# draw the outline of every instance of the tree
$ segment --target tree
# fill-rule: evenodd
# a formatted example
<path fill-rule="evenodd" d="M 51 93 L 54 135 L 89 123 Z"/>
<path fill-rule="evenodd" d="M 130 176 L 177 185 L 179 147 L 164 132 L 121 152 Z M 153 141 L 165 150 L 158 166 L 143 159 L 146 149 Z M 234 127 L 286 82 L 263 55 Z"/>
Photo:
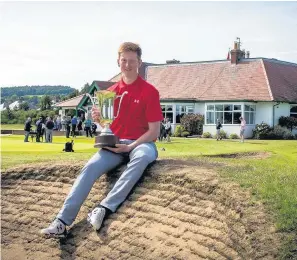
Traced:
<path fill-rule="evenodd" d="M 20 103 L 19 108 L 20 110 L 24 110 L 25 111 L 29 110 L 30 107 L 29 106 L 28 102 L 25 101 L 25 102 Z"/>
<path fill-rule="evenodd" d="M 69 94 L 67 99 L 69 99 L 75 97 L 79 95 L 79 90 L 75 90 L 75 91 L 70 94 Z"/>
<path fill-rule="evenodd" d="M 40 106 L 41 110 L 49 110 L 51 109 L 52 101 L 51 97 L 47 95 L 46 95 L 42 97 L 40 102 Z"/>
<path fill-rule="evenodd" d="M 80 94 L 84 94 L 89 92 L 90 88 L 90 86 L 87 82 L 82 89 L 81 88 Z"/>
<path fill-rule="evenodd" d="M 184 126 L 185 130 L 189 132 L 189 133 L 193 135 L 198 134 L 202 134 L 203 130 L 204 118 L 204 116 L 200 114 L 185 114 L 181 119 L 181 125 Z"/>
<path fill-rule="evenodd" d="M 10 108 L 9 109 L 9 105 L 6 110 L 7 112 L 7 118 L 10 120 L 14 119 L 14 115 Z"/>

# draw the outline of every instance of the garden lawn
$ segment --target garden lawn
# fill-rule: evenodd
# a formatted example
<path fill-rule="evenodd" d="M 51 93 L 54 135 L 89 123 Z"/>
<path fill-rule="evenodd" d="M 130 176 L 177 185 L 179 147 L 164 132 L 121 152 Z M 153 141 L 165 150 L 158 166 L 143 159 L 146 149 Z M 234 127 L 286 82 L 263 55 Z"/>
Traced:
<path fill-rule="evenodd" d="M 172 138 L 172 142 L 168 143 L 164 142 L 156 142 L 159 153 L 159 159 L 166 158 L 193 159 L 192 160 L 211 162 L 222 177 L 239 183 L 242 187 L 250 189 L 256 200 L 261 199 L 267 206 L 267 208 L 274 217 L 279 230 L 292 234 L 291 238 L 284 249 L 283 256 L 290 257 L 290 253 L 297 249 L 296 243 L 297 239 L 297 146 L 296 140 L 288 140 L 284 141 L 280 140 L 248 140 L 244 143 L 241 143 L 237 140 L 229 140 L 217 141 L 213 139 Z M 93 148 L 94 138 L 79 137 L 75 139 L 74 149 L 75 153 L 69 153 L 61 152 L 67 139 L 64 137 L 54 137 L 54 143 L 23 143 L 23 136 L 11 136 L 1 136 L 2 163 L 1 168 L 2 170 L 19 164 L 41 162 L 48 163 L 66 161 L 82 161 L 82 165 L 98 150 Z M 260 157 L 256 158 L 245 156 L 238 157 L 236 154 L 248 155 L 259 151 Z M 227 154 L 232 155 L 226 159 Z M 220 163 L 225 163 L 223 168 Z"/>

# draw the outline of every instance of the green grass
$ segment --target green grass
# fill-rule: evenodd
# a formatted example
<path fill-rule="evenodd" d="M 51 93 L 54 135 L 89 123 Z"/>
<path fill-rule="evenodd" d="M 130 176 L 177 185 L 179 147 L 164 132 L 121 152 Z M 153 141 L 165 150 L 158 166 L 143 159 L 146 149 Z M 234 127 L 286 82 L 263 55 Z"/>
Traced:
<path fill-rule="evenodd" d="M 225 178 L 236 182 L 245 188 L 250 188 L 255 198 L 263 201 L 275 219 L 278 229 L 292 234 L 291 239 L 284 248 L 283 256 L 288 257 L 293 250 L 297 250 L 297 247 L 294 241 L 297 237 L 296 233 L 297 229 L 297 141 L 280 141 L 248 140 L 244 143 L 241 143 L 237 140 L 226 140 L 218 142 L 212 139 L 199 139 L 173 138 L 171 143 L 157 143 L 159 154 L 159 158 L 174 158 L 200 160 L 206 160 L 212 162 L 224 162 L 227 166 L 221 167 L 219 166 L 215 169 Z M 38 162 L 51 163 L 50 161 L 60 162 L 67 161 L 85 161 L 98 150 L 93 147 L 94 139 L 88 139 L 84 137 L 78 137 L 75 141 L 74 149 L 76 153 L 66 153 L 62 152 L 66 138 L 64 137 L 54 137 L 54 143 L 50 144 L 44 143 L 23 143 L 23 136 L 1 136 L 2 164 L 1 168 L 4 169 L 21 164 Z M 267 158 L 260 159 L 242 158 L 223 158 L 219 156 L 223 154 L 237 153 L 258 152 L 266 152 L 271 155 Z M 163 152 L 161 148 L 166 148 Z"/>
<path fill-rule="evenodd" d="M 1 130 L 24 130 L 24 124 L 1 124 Z"/>

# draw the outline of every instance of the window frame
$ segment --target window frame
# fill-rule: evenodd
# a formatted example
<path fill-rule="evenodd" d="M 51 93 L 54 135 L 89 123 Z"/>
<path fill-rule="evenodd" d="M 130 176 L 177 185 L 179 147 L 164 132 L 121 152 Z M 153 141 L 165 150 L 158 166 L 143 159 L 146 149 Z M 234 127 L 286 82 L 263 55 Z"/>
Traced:
<path fill-rule="evenodd" d="M 291 111 L 295 106 L 297 109 L 297 104 L 291 104 L 290 107 L 289 116 L 292 117 L 297 118 L 297 111 L 295 112 L 291 112 Z"/>
<path fill-rule="evenodd" d="M 189 114 L 193 114 L 194 112 L 195 105 L 194 107 L 194 105 L 182 104 L 175 104 L 175 122 L 176 124 L 180 124 L 180 120 L 183 116 Z M 190 111 L 188 110 L 192 110 L 192 112 Z M 179 116 L 179 121 L 178 119 Z"/>
<path fill-rule="evenodd" d="M 221 116 L 220 118 L 222 125 L 239 125 L 240 121 L 236 118 L 238 118 L 243 115 L 246 121 L 247 126 L 248 125 L 255 125 L 256 117 L 256 104 L 254 103 L 249 103 L 243 102 L 239 103 L 235 102 L 222 102 L 218 103 L 205 103 L 205 125 L 215 125 L 217 120 L 218 114 L 222 115 Z M 231 122 L 226 123 L 225 115 L 232 113 L 231 114 L 229 120 L 231 119 Z M 245 110 L 246 106 L 249 106 L 249 110 Z M 248 116 L 248 120 L 245 118 L 246 114 L 246 112 Z M 229 110 L 225 110 L 225 108 L 229 108 L 227 107 L 232 108 Z M 209 116 L 212 114 L 214 116 Z M 211 118 L 209 117 L 213 117 L 213 119 Z M 253 110 L 250 109 L 253 108 Z M 238 115 L 239 112 L 240 115 Z M 236 117 L 235 116 L 237 113 Z M 208 120 L 210 119 L 211 121 Z"/>

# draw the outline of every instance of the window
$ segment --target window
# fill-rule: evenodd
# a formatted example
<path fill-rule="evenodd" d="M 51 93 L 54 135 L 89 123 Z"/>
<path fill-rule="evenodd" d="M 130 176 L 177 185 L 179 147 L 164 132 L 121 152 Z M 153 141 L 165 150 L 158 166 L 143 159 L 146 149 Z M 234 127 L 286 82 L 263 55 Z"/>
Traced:
<path fill-rule="evenodd" d="M 290 117 L 292 117 L 297 118 L 297 105 L 292 105 L 290 111 Z"/>
<path fill-rule="evenodd" d="M 255 118 L 256 106 L 254 105 L 244 105 L 244 119 L 246 120 L 246 124 L 255 124 Z"/>
<path fill-rule="evenodd" d="M 164 119 L 167 118 L 171 119 L 170 120 L 170 122 L 173 122 L 173 112 L 172 105 L 161 105 L 162 112 Z"/>
<path fill-rule="evenodd" d="M 239 117 L 243 115 L 243 105 L 239 104 L 217 104 L 213 105 L 207 105 L 206 110 L 206 124 L 215 124 L 218 118 L 224 124 L 240 124 L 240 122 Z M 248 125 L 249 124 L 254 124 L 255 120 L 255 105 L 244 105 L 245 111 L 245 119 Z"/>
<path fill-rule="evenodd" d="M 194 113 L 194 106 L 192 105 L 176 105 L 176 123 L 180 123 L 181 118 L 186 114 L 189 114 Z"/>

